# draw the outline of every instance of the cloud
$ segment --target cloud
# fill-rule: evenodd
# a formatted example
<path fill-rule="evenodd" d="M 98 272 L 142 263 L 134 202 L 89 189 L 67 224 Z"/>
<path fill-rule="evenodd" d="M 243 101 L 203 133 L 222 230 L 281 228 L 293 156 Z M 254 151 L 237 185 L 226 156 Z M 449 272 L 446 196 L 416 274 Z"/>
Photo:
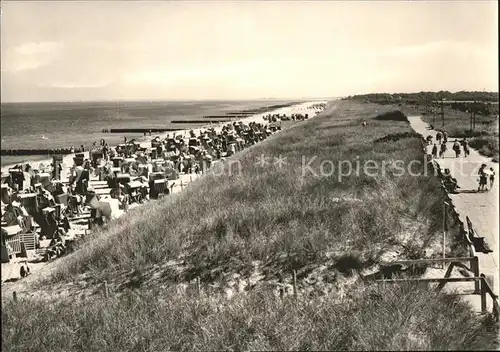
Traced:
<path fill-rule="evenodd" d="M 113 82 L 110 80 L 102 80 L 104 81 L 100 81 L 92 83 L 86 82 L 87 83 L 77 82 L 64 82 L 46 83 L 42 83 L 38 84 L 38 87 L 43 88 L 52 88 L 69 89 L 73 89 L 96 88 L 102 88 L 107 86 Z"/>
<path fill-rule="evenodd" d="M 382 55 L 391 56 L 402 57 L 430 55 L 438 53 L 442 53 L 448 55 L 459 52 L 462 53 L 472 53 L 475 55 L 488 55 L 488 54 L 483 47 L 471 42 L 446 40 L 444 41 L 435 41 L 417 45 L 399 46 L 391 48 L 389 50 L 382 52 Z"/>
<path fill-rule="evenodd" d="M 237 63 L 231 63 L 210 68 L 194 67 L 164 68 L 150 69 L 132 73 L 125 75 L 123 82 L 131 85 L 144 83 L 149 84 L 166 86 L 178 83 L 196 81 L 210 81 L 224 79 L 239 79 L 253 75 L 260 72 L 268 71 L 270 69 L 260 60 Z"/>
<path fill-rule="evenodd" d="M 37 55 L 47 53 L 51 53 L 55 51 L 61 50 L 63 47 L 63 43 L 57 42 L 43 42 L 37 43 L 33 42 L 29 42 L 16 47 L 13 50 L 18 54 L 31 56 L 32 55 Z"/>
<path fill-rule="evenodd" d="M 47 65 L 58 59 L 61 55 L 64 47 L 63 43 L 57 42 L 41 42 L 37 43 L 33 42 L 28 42 L 16 47 L 12 48 L 6 50 L 5 56 L 2 57 L 2 71 L 17 72 L 36 69 Z"/>
<path fill-rule="evenodd" d="M 116 44 L 104 41 L 99 40 L 95 40 L 87 43 L 87 46 L 91 48 L 108 49 L 112 49 L 116 48 Z"/>

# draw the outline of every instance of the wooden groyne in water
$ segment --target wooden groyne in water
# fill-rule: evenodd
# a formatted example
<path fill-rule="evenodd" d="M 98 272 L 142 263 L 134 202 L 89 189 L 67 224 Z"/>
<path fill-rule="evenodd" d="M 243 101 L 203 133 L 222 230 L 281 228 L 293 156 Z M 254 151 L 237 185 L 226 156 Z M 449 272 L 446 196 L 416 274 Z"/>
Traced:
<path fill-rule="evenodd" d="M 178 128 L 112 128 L 110 129 L 105 129 L 101 131 L 104 133 L 146 133 L 153 132 L 157 133 L 166 132 L 178 131 L 182 129 Z"/>
<path fill-rule="evenodd" d="M 286 107 L 293 105 L 298 104 L 296 101 L 291 103 L 283 104 L 259 108 L 255 109 L 245 110 L 233 112 L 228 112 L 224 115 L 208 115 L 202 117 L 208 119 L 235 119 L 248 117 L 255 114 L 264 113 L 268 111 Z"/>
<path fill-rule="evenodd" d="M 175 120 L 171 121 L 171 123 L 176 124 L 198 124 L 217 123 L 225 123 L 229 121 L 226 119 L 224 120 Z"/>
<path fill-rule="evenodd" d="M 232 117 L 233 116 L 249 116 L 255 114 L 254 112 L 228 112 L 227 115 Z"/>
<path fill-rule="evenodd" d="M 34 155 L 43 155 L 66 154 L 70 154 L 72 153 L 71 149 L 67 148 L 60 148 L 58 149 L 6 149 L 2 149 L 0 155 L 3 156 L 13 156 Z"/>
<path fill-rule="evenodd" d="M 207 116 L 203 116 L 203 118 L 208 119 L 234 119 L 239 117 L 240 115 L 229 116 L 221 115 L 205 115 Z"/>

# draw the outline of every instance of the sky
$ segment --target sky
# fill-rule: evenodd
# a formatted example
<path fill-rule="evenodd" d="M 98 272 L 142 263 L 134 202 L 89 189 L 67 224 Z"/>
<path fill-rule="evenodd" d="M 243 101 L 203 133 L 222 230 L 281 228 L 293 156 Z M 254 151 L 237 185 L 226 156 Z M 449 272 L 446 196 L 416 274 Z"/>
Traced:
<path fill-rule="evenodd" d="M 398 92 L 479 90 L 498 91 L 498 1 L 384 1 L 290 1 L 263 2 L 251 1 L 164 1 L 158 2 L 136 1 L 65 1 L 48 2 L 1 1 L 1 102 L 36 101 L 241 99 L 280 98 L 333 97 L 380 92 Z"/>

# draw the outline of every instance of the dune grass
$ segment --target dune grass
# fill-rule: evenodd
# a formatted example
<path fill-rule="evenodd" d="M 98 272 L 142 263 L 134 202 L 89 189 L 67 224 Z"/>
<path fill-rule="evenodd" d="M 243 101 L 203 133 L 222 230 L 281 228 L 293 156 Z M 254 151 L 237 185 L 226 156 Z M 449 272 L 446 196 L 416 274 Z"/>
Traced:
<path fill-rule="evenodd" d="M 394 286 L 387 288 L 372 285 L 368 287 L 360 286 L 353 290 L 348 303 L 340 304 L 327 296 L 317 300 L 287 298 L 282 301 L 268 292 L 256 291 L 246 295 L 240 294 L 229 300 L 223 298 L 178 294 L 171 290 L 130 292 L 119 298 L 93 298 L 89 301 L 43 303 L 31 300 L 21 300 L 17 303 L 9 302 L 2 307 L 2 350 L 7 351 L 146 351 L 182 351 L 307 350 L 494 350 L 497 344 L 497 336 L 489 318 L 476 316 L 458 296 L 445 296 L 414 286 Z"/>
<path fill-rule="evenodd" d="M 84 273 L 98 280 L 112 279 L 118 271 L 139 273 L 150 266 L 181 258 L 185 270 L 165 274 L 170 280 L 181 281 L 199 276 L 203 279 L 217 279 L 223 270 L 243 270 L 251 268 L 254 261 L 261 261 L 288 270 L 313 262 L 321 262 L 326 253 L 359 253 L 366 267 L 376 263 L 381 254 L 399 245 L 404 246 L 410 242 L 424 251 L 440 238 L 439 233 L 442 221 L 441 206 L 444 196 L 437 180 L 429 170 L 428 175 L 412 176 L 407 172 L 397 175 L 391 162 L 399 161 L 406 167 L 415 159 L 418 163 L 411 169 L 415 173 L 424 171 L 420 138 L 411 134 L 397 140 L 382 140 L 389 135 L 412 132 L 403 115 L 394 120 L 375 120 L 374 106 L 342 101 L 334 112 L 292 127 L 241 153 L 235 158 L 216 167 L 182 193 L 137 209 L 119 220 L 110 230 L 99 233 L 79 251 L 61 260 L 52 279 L 53 283 L 71 279 L 75 274 Z M 372 176 L 363 173 L 363 165 L 369 159 L 379 165 L 378 174 Z M 255 164 L 261 156 L 267 157 L 268 165 L 263 167 Z M 286 164 L 280 167 L 272 162 L 281 156 L 286 158 Z M 323 164 L 326 175 L 321 176 L 321 163 L 326 160 L 334 164 L 333 172 L 330 164 Z M 347 175 L 347 162 L 352 163 L 353 172 Z M 369 126 L 365 128 L 360 125 L 363 119 L 369 119 Z M 283 256 L 284 260 L 277 262 L 272 259 Z M 459 245 L 448 250 L 460 251 Z M 378 106 L 379 114 L 385 112 Z M 222 267 L 218 274 L 213 271 Z"/>

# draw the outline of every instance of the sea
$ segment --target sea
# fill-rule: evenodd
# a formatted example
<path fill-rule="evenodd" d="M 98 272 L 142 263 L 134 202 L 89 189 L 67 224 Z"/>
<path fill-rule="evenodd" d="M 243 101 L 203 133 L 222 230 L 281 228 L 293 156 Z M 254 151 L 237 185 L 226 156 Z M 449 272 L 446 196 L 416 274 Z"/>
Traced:
<path fill-rule="evenodd" d="M 0 127 L 1 133 L 1 149 L 48 149 L 78 147 L 82 146 L 89 148 L 93 143 L 104 139 L 108 144 L 113 146 L 123 142 L 125 136 L 129 141 L 132 137 L 139 139 L 144 135 L 139 133 L 103 133 L 103 129 L 120 128 L 172 128 L 189 129 L 201 126 L 205 124 L 173 124 L 172 120 L 199 120 L 208 115 L 224 115 L 228 112 L 233 112 L 292 102 L 292 100 L 261 99 L 261 100 L 221 101 L 134 101 L 96 102 L 57 102 L 35 103 L 1 103 Z M 1 156 L 1 166 L 31 161 L 49 159 L 50 155 L 24 155 L 22 156 Z"/>

